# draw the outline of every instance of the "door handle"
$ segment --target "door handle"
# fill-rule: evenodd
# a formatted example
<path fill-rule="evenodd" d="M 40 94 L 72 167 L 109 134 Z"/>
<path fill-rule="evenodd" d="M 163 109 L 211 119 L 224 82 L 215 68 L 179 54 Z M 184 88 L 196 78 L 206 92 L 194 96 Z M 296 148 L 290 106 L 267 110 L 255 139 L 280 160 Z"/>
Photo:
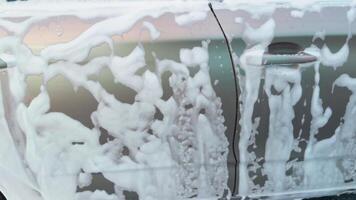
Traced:
<path fill-rule="evenodd" d="M 271 65 L 281 65 L 285 66 L 303 64 L 309 63 L 317 61 L 317 57 L 308 53 L 304 52 L 302 48 L 297 44 L 289 42 L 281 42 L 277 43 L 273 43 L 268 46 L 267 50 L 263 55 L 262 60 L 262 64 L 266 66 Z"/>
<path fill-rule="evenodd" d="M 289 42 L 279 42 L 270 44 L 264 52 L 258 53 L 261 51 L 253 51 L 248 55 L 246 60 L 248 65 L 257 66 L 268 67 L 272 66 L 277 67 L 295 67 L 299 65 L 304 64 L 312 63 L 318 60 L 317 56 L 304 52 L 303 48 L 297 44 Z"/>

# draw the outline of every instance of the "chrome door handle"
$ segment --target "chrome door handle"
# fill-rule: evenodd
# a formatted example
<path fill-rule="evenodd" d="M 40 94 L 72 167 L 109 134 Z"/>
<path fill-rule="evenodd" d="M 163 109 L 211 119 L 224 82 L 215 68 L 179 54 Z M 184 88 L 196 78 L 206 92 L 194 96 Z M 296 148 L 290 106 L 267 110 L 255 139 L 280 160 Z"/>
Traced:
<path fill-rule="evenodd" d="M 313 55 L 307 53 L 303 51 L 303 50 L 298 44 L 287 42 L 280 42 L 278 43 L 273 43 L 269 45 L 267 50 L 263 55 L 262 60 L 262 64 L 265 66 L 271 65 L 294 66 L 300 64 L 310 63 L 313 62 L 317 61 L 317 57 Z"/>

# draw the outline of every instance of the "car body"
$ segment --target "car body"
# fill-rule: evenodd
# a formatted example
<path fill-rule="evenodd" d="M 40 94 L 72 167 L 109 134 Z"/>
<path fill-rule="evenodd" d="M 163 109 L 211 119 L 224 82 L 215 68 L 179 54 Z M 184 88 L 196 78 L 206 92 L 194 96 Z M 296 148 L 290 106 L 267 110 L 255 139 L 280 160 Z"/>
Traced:
<path fill-rule="evenodd" d="M 353 1 L 247 1 L 243 0 L 207 1 L 47 1 L 32 0 L 17 2 L 3 2 L 0 14 L 0 58 L 3 62 L 1 71 L 0 148 L 0 189 L 9 200 L 31 199 L 35 200 L 110 199 L 237 199 L 243 197 L 277 199 L 291 199 L 331 195 L 354 191 L 356 171 L 356 128 L 354 124 L 356 81 L 354 50 L 355 10 Z M 227 34 L 229 45 L 224 41 L 223 32 Z"/>

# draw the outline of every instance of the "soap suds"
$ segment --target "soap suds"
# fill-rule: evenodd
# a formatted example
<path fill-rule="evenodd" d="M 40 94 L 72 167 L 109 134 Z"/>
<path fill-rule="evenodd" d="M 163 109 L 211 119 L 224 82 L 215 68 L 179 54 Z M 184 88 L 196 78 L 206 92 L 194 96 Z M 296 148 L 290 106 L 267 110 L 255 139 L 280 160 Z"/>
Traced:
<path fill-rule="evenodd" d="M 177 24 L 181 26 L 186 25 L 190 25 L 199 21 L 200 21 L 204 20 L 207 16 L 207 13 L 205 12 L 190 12 L 187 14 L 183 14 L 175 17 L 175 20 Z"/>
<path fill-rule="evenodd" d="M 141 199 L 179 199 L 197 195 L 201 197 L 222 196 L 227 187 L 227 151 L 228 143 L 224 134 L 226 130 L 219 97 L 214 92 L 210 78 L 208 62 L 208 42 L 203 42 L 201 47 L 180 50 L 181 63 L 171 60 L 157 60 L 155 73 L 148 70 L 145 59 L 145 49 L 137 45 L 127 57 L 121 57 L 114 55 L 93 58 L 86 63 L 79 63 L 87 58 L 90 50 L 97 45 L 107 43 L 113 50 L 110 36 L 122 33 L 129 29 L 141 16 L 132 16 L 134 20 L 129 16 L 114 18 L 99 22 L 72 41 L 48 47 L 41 52 L 40 56 L 33 55 L 16 37 L 6 37 L 0 40 L 0 49 L 13 54 L 17 59 L 13 68 L 7 69 L 9 80 L 2 78 L 3 91 L 7 94 L 5 101 L 13 101 L 13 105 L 6 104 L 6 114 L 2 111 L 2 127 L 9 131 L 3 135 L 8 137 L 8 144 L 14 143 L 10 138 L 20 139 L 24 135 L 26 144 L 21 148 L 9 150 L 3 149 L 0 155 L 13 155 L 14 162 L 23 153 L 24 164 L 16 164 L 16 172 L 19 179 L 18 195 L 12 199 L 16 200 L 23 199 L 23 194 L 33 199 L 43 200 L 84 199 L 123 199 L 123 190 L 135 191 Z M 90 115 L 95 128 L 90 129 L 64 113 L 50 112 L 51 101 L 46 88 L 47 83 L 57 75 L 61 75 L 67 78 L 76 90 L 81 87 L 89 91 L 98 103 L 97 110 Z M 136 91 L 135 102 L 131 104 L 121 102 L 103 88 L 100 83 L 89 79 L 91 75 L 97 74 L 104 68 L 110 69 L 116 82 Z M 117 194 L 108 194 L 104 191 L 84 192 L 76 193 L 77 187 L 83 188 L 91 184 L 92 178 L 90 174 L 102 172 L 104 177 L 118 188 Z M 26 85 L 25 77 L 33 74 L 42 74 L 43 78 L 40 94 L 26 106 L 23 102 Z M 169 81 L 174 94 L 167 101 L 163 100 L 162 76 L 165 71 L 171 71 Z M 105 129 L 115 139 L 102 145 L 98 142 L 101 128 Z M 154 119 L 157 107 L 163 115 L 163 119 Z M 195 75 L 191 75 L 188 67 L 195 67 L 199 70 Z M 113 28 L 110 22 L 123 22 L 127 23 Z M 13 162 L 0 166 L 11 171 Z M 13 191 L 4 191 L 8 197 L 12 197 Z M 18 127 L 18 129 L 6 129 L 9 125 Z M 138 76 L 137 71 L 144 69 L 144 73 Z M 128 148 L 129 155 L 121 153 Z M 146 23 L 146 28 L 151 29 L 151 25 Z M 9 180 L 0 185 L 7 186 Z M 187 109 L 188 104 L 193 106 Z"/>
<path fill-rule="evenodd" d="M 290 14 L 291 14 L 292 17 L 299 18 L 303 18 L 304 14 L 305 14 L 304 11 L 296 10 L 292 10 Z"/>
<path fill-rule="evenodd" d="M 155 40 L 159 38 L 160 34 L 160 33 L 152 23 L 145 21 L 144 23 L 143 21 L 143 26 L 148 30 L 153 41 L 154 40 Z"/>
<path fill-rule="evenodd" d="M 273 19 L 270 19 L 267 21 L 259 27 L 257 28 L 250 27 L 252 26 L 248 24 L 246 24 L 246 28 L 242 36 L 244 41 L 249 45 L 254 45 L 258 44 L 266 46 L 271 42 L 274 36 L 275 23 Z"/>
<path fill-rule="evenodd" d="M 177 24 L 183 26 L 203 21 L 207 18 L 207 1 L 161 2 L 159 7 L 154 1 L 145 8 L 137 7 L 135 2 L 119 13 L 104 7 L 108 3 L 96 4 L 91 1 L 86 4 L 83 12 L 71 8 L 78 8 L 70 3 L 66 6 L 53 8 L 39 1 L 36 13 L 24 1 L 10 6 L 6 4 L 7 12 L 1 13 L 0 26 L 13 35 L 0 38 L 0 56 L 6 53 L 15 60 L 1 77 L 0 120 L 1 137 L 0 156 L 0 188 L 10 200 L 32 199 L 37 200 L 117 200 L 125 198 L 124 191 L 136 192 L 140 199 L 151 199 L 220 198 L 227 189 L 228 171 L 227 166 L 228 142 L 225 136 L 224 118 L 222 114 L 222 103 L 212 87 L 219 82 L 210 80 L 208 42 L 203 42 L 201 46 L 180 49 L 178 61 L 167 59 L 156 59 L 152 71 L 147 68 L 145 48 L 137 46 L 125 57 L 115 55 L 112 37 L 126 33 L 140 20 L 148 16 L 155 18 L 167 12 L 173 13 Z M 345 87 L 352 92 L 344 118 L 333 136 L 318 142 L 315 138 L 321 127 L 325 126 L 333 113 L 330 107 L 324 106 L 320 96 L 319 62 L 314 66 L 315 72 L 311 109 L 312 118 L 304 165 L 289 160 L 291 152 L 296 150 L 301 141 L 293 136 L 294 107 L 302 97 L 301 70 L 273 67 L 266 70 L 260 66 L 267 45 L 272 42 L 277 25 L 273 19 L 269 19 L 257 28 L 247 23 L 242 37 L 248 45 L 239 59 L 240 69 L 245 75 L 239 74 L 241 107 L 239 151 L 240 155 L 239 182 L 239 195 L 245 196 L 249 194 L 294 191 L 301 190 L 306 187 L 327 186 L 339 181 L 355 179 L 356 160 L 352 158 L 337 161 L 333 158 L 356 153 L 354 139 L 355 79 L 343 74 L 334 83 L 335 87 Z M 73 40 L 46 47 L 37 56 L 23 42 L 23 37 L 31 26 L 52 16 L 72 14 L 84 20 L 106 16 Z M 70 81 L 74 89 L 83 88 L 89 91 L 98 103 L 97 109 L 90 115 L 94 128 L 86 127 L 78 121 L 62 113 L 50 112 L 51 100 L 47 91 L 47 83 L 59 74 Z M 236 10 L 240 8 L 250 13 L 252 18 L 257 19 L 272 15 L 278 6 L 296 8 L 290 15 L 301 18 L 305 11 L 322 9 L 312 1 L 287 1 L 282 4 L 271 4 L 266 7 L 260 5 L 267 2 L 238 1 L 227 0 L 220 4 L 216 3 L 218 9 Z M 255 144 L 261 117 L 253 118 L 256 103 L 261 101 L 258 94 L 263 80 L 269 108 L 269 130 L 263 159 L 247 148 Z M 112 72 L 115 82 L 122 84 L 136 92 L 134 103 L 122 103 L 103 88 L 99 82 L 90 80 L 90 76 L 97 74 L 105 67 Z M 341 67 L 347 61 L 349 52 L 348 39 L 344 45 L 334 54 L 325 43 L 322 49 L 310 49 L 324 66 Z M 84 188 L 92 183 L 91 173 L 100 173 L 115 186 L 115 193 L 111 194 L 100 190 L 77 192 L 77 187 Z M 30 75 L 43 75 L 40 93 L 28 105 L 24 104 L 24 97 L 27 89 L 26 78 Z M 107 44 L 112 54 L 87 60 L 92 48 L 103 44 Z M 169 86 L 174 93 L 167 100 L 163 99 L 162 74 L 169 71 Z M 159 39 L 160 33 L 151 23 L 144 21 L 141 26 L 149 31 L 152 40 Z M 98 143 L 102 128 L 114 139 L 104 144 Z M 250 176 L 257 171 L 267 178 L 263 185 L 255 184 L 256 176 Z M 352 7 L 347 14 L 349 25 L 355 20 L 354 11 Z M 328 158 L 318 166 L 307 161 L 319 158 Z M 5 19 L 14 16 L 27 18 L 22 21 L 16 22 Z M 319 32 L 314 36 L 325 40 L 325 32 Z M 162 119 L 154 119 L 157 111 L 163 115 Z M 91 10 L 92 5 L 97 5 L 100 11 Z M 243 18 L 236 18 L 235 23 L 243 23 Z M 287 175 L 287 169 L 293 169 L 292 175 Z M 191 74 L 191 67 L 197 72 Z"/>
<path fill-rule="evenodd" d="M 323 65 L 332 67 L 335 69 L 338 67 L 342 66 L 347 60 L 349 55 L 349 46 L 347 42 L 336 52 L 335 53 L 331 52 L 327 45 L 324 45 L 321 50 L 321 60 Z"/>

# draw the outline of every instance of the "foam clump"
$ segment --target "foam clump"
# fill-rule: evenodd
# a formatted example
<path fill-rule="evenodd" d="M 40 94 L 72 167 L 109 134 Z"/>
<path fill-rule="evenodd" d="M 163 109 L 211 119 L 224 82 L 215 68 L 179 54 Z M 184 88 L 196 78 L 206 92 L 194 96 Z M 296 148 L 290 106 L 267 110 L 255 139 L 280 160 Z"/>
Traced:
<path fill-rule="evenodd" d="M 175 20 L 177 24 L 182 26 L 183 25 L 188 25 L 193 23 L 197 21 L 201 21 L 205 19 L 207 17 L 207 13 L 205 12 L 198 11 L 194 11 L 192 12 L 188 12 L 190 13 L 180 15 L 175 17 Z"/>
<path fill-rule="evenodd" d="M 99 191 L 97 190 L 93 192 L 82 192 L 77 194 L 76 199 L 77 200 L 119 200 L 119 198 L 118 197 L 114 195 L 110 195 L 108 194 L 104 191 Z"/>
<path fill-rule="evenodd" d="M 322 62 L 322 64 L 336 68 L 341 66 L 347 61 L 349 53 L 349 48 L 348 43 L 345 43 L 336 53 L 332 53 L 328 47 L 329 46 L 324 45 L 321 50 Z"/>
<path fill-rule="evenodd" d="M 198 66 L 205 63 L 208 63 L 209 57 L 207 52 L 204 48 L 198 47 L 194 47 L 192 50 L 188 49 L 181 49 L 180 52 L 180 59 L 182 62 L 184 64 L 190 67 Z"/>

